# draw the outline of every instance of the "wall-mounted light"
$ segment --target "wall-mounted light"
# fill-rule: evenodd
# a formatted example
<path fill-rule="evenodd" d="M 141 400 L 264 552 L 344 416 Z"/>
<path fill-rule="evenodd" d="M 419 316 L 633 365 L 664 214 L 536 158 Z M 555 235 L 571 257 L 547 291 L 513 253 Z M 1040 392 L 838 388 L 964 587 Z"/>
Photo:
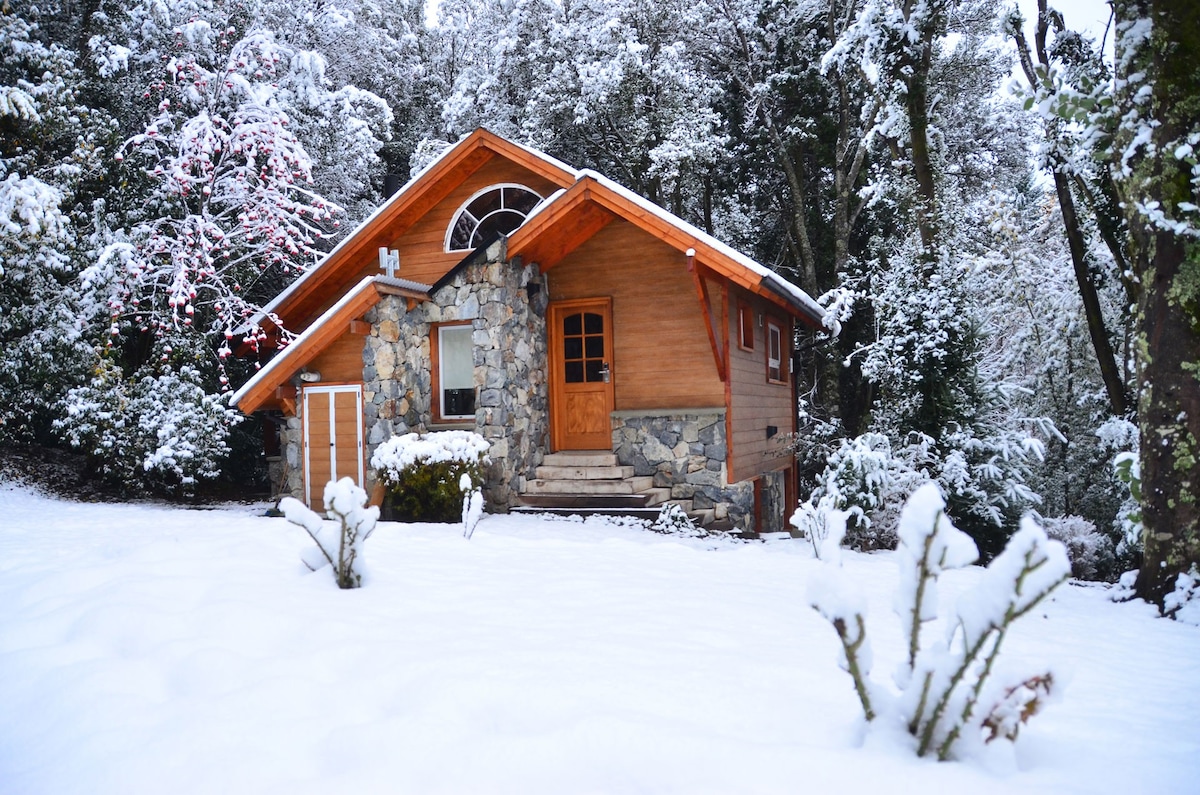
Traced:
<path fill-rule="evenodd" d="M 319 382 L 321 379 L 321 374 L 316 371 L 302 371 L 299 376 L 301 381 L 308 383 Z"/>
<path fill-rule="evenodd" d="M 757 316 L 758 325 L 761 329 L 764 324 L 764 317 L 762 313 L 758 313 Z"/>

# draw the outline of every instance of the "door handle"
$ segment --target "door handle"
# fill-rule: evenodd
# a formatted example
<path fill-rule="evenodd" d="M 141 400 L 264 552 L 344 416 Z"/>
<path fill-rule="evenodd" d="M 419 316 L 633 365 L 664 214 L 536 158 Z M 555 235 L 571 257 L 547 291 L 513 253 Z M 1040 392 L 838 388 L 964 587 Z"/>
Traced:
<path fill-rule="evenodd" d="M 610 383 L 611 377 L 611 373 L 608 362 L 603 362 L 602 367 L 600 371 L 601 379 L 603 383 Z"/>

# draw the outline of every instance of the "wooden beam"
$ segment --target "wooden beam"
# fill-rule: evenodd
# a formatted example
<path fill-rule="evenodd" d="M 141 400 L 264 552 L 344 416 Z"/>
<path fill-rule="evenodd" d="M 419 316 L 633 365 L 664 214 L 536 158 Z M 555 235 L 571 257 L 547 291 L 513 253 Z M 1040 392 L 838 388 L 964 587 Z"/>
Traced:
<path fill-rule="evenodd" d="M 369 335 L 371 330 L 371 324 L 361 320 L 351 320 L 349 323 L 349 333 L 362 336 Z"/>
<path fill-rule="evenodd" d="M 276 387 L 274 395 L 277 400 L 294 399 L 297 394 L 297 390 L 295 386 L 289 385 L 280 385 Z"/>
<path fill-rule="evenodd" d="M 710 297 L 706 279 L 702 273 L 702 267 L 689 259 L 690 268 L 700 304 L 710 344 L 714 357 L 719 378 L 723 381 L 727 381 L 729 376 L 727 364 L 727 359 L 723 354 L 722 347 L 719 338 L 719 332 L 715 325 L 716 321 L 710 307 Z"/>

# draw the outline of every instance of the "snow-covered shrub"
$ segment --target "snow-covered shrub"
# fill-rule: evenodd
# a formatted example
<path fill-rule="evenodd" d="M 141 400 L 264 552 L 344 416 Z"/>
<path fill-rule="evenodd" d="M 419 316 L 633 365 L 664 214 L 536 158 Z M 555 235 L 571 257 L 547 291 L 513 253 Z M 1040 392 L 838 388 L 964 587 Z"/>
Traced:
<path fill-rule="evenodd" d="M 338 587 L 342 589 L 359 588 L 362 584 L 361 552 L 363 543 L 371 536 L 379 518 L 379 507 L 367 507 L 367 494 L 348 477 L 327 483 L 324 493 L 325 512 L 339 524 L 328 523 L 297 499 L 287 496 L 280 501 L 279 508 L 288 521 L 303 528 L 318 546 L 302 554 L 302 561 L 314 572 L 327 565 L 331 566 Z"/>
<path fill-rule="evenodd" d="M 473 489 L 481 488 L 484 478 L 484 466 L 490 462 L 487 456 L 489 444 L 481 435 L 469 431 L 454 430 L 422 434 L 412 433 L 390 438 L 379 446 L 372 457 L 371 464 L 377 478 L 386 490 L 392 518 L 400 521 L 457 522 L 462 514 L 462 500 L 464 491 L 460 486 L 461 476 L 468 475 Z"/>
<path fill-rule="evenodd" d="M 483 497 L 482 492 L 472 481 L 471 476 L 467 473 L 463 473 L 459 480 L 459 487 L 462 494 L 462 520 L 465 538 L 470 539 L 483 513 Z"/>
<path fill-rule="evenodd" d="M 869 432 L 853 439 L 843 439 L 839 447 L 830 456 L 808 503 L 845 512 L 847 546 L 860 550 L 890 549 L 896 546 L 896 527 L 905 496 L 931 476 L 919 465 L 926 462 L 910 460 L 893 454 L 891 442 L 882 434 Z M 912 445 L 904 451 L 912 453 Z"/>
<path fill-rule="evenodd" d="M 1043 518 L 1042 525 L 1048 537 L 1063 544 L 1067 550 L 1074 578 L 1082 580 L 1103 580 L 1113 576 L 1116 562 L 1114 544 L 1111 538 L 1099 532 L 1092 522 L 1077 516 L 1068 516 L 1055 518 Z"/>
<path fill-rule="evenodd" d="M 847 519 L 851 512 L 836 509 L 834 496 L 825 494 L 815 506 L 811 500 L 801 504 L 793 514 L 789 522 L 811 542 L 816 559 L 837 563 L 840 559 L 840 546 L 846 534 Z"/>
<path fill-rule="evenodd" d="M 1194 563 L 1188 572 L 1178 574 L 1173 591 L 1164 598 L 1163 614 L 1176 620 L 1195 625 L 1200 626 L 1200 570 Z"/>
<path fill-rule="evenodd" d="M 921 486 L 905 504 L 900 521 L 897 559 L 900 567 L 899 587 L 893 604 L 909 646 L 907 656 L 894 677 L 900 693 L 894 696 L 870 683 L 871 654 L 865 631 L 865 607 L 861 595 L 840 569 L 829 566 L 814 579 L 808 596 L 812 605 L 833 624 L 843 645 L 842 667 L 850 673 L 868 722 L 882 717 L 895 722 L 915 738 L 918 755 L 936 754 L 940 760 L 962 755 L 975 746 L 998 738 L 1015 739 L 1021 725 L 1040 710 L 1054 693 L 1056 680 L 1052 672 L 998 666 L 997 661 L 1003 639 L 1014 621 L 1030 611 L 1070 575 L 1070 565 L 1063 545 L 1049 539 L 1033 520 L 1026 516 L 1002 553 L 990 563 L 980 583 L 960 596 L 950 626 L 940 639 L 922 646 L 922 625 L 937 618 L 937 579 L 943 571 L 967 566 L 979 558 L 975 541 L 954 526 L 945 512 L 945 503 L 935 483 Z"/>
<path fill-rule="evenodd" d="M 694 523 L 681 506 L 675 503 L 667 502 L 662 505 L 658 515 L 648 528 L 652 531 L 665 534 L 681 535 L 691 537 L 702 535 L 703 531 Z"/>
<path fill-rule="evenodd" d="M 70 390 L 63 402 L 63 417 L 55 422 L 55 427 L 71 445 L 84 451 L 100 476 L 125 487 L 172 493 L 192 491 L 199 480 L 216 478 L 228 453 L 227 441 L 231 427 L 243 418 L 228 406 L 223 397 L 205 392 L 198 369 L 182 365 L 178 371 L 157 374 L 145 369 L 134 379 L 125 378 L 120 367 L 103 358 L 90 382 Z"/>

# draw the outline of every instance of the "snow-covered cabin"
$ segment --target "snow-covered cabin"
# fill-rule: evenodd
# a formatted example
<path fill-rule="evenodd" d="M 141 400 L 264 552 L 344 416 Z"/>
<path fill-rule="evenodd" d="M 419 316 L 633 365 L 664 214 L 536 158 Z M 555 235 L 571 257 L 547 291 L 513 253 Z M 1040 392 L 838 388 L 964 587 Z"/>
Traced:
<path fill-rule="evenodd" d="M 266 310 L 298 336 L 232 398 L 241 412 L 275 411 L 282 437 L 275 486 L 317 508 L 328 479 L 352 476 L 379 500 L 382 496 L 368 465 L 374 449 L 392 435 L 448 429 L 474 429 L 492 444 L 485 496 L 492 511 L 524 505 L 653 505 L 668 499 L 750 531 L 783 529 L 785 506 L 793 504 L 794 464 L 784 442 L 795 428 L 797 397 L 790 364 L 794 325 L 820 329 L 824 312 L 808 295 L 749 258 L 597 173 L 572 169 L 553 158 L 480 129 L 460 141 L 399 190 L 315 267 L 281 294 Z"/>

